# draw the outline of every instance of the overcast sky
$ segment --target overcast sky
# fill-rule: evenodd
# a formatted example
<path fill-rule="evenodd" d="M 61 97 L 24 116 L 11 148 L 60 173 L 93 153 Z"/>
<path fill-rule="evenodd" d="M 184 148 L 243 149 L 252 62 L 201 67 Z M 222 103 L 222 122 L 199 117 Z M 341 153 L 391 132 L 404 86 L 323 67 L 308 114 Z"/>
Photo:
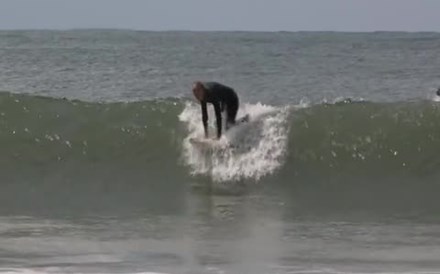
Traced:
<path fill-rule="evenodd" d="M 269 31 L 374 31 L 382 30 L 389 31 L 440 31 L 440 0 L 0 0 L 0 29 L 61 29 L 84 28 L 117 28 L 143 30 L 236 30 Z"/>

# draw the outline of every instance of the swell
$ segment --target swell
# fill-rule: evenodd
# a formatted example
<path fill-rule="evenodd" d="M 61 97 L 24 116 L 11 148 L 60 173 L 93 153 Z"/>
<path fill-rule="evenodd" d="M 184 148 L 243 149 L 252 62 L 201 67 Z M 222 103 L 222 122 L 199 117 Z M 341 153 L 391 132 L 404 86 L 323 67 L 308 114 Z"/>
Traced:
<path fill-rule="evenodd" d="M 182 106 L 176 99 L 125 103 L 92 103 L 19 94 L 0 93 L 0 167 L 3 177 L 7 181 L 33 180 L 37 178 L 51 177 L 57 180 L 61 178 L 91 178 L 102 175 L 109 179 L 126 176 L 136 170 L 145 169 L 158 170 L 154 168 L 168 162 L 178 156 L 176 147 L 179 137 L 179 125 L 176 118 Z"/>
<path fill-rule="evenodd" d="M 129 170 L 141 169 L 157 176 L 166 173 L 168 177 L 177 180 L 184 174 L 190 176 L 191 172 L 183 156 L 183 142 L 189 135 L 187 125 L 178 119 L 189 103 L 178 99 L 165 99 L 126 103 L 94 103 L 50 98 L 19 94 L 0 93 L 0 168 L 4 176 L 14 178 L 31 170 L 46 173 L 56 172 L 68 167 L 72 170 L 93 170 L 99 167 L 107 171 L 109 179 L 122 169 Z M 265 123 L 262 127 L 288 127 L 278 134 L 286 134 L 287 144 L 277 160 L 280 164 L 275 170 L 257 178 L 246 178 L 257 180 L 261 178 L 290 181 L 294 178 L 317 178 L 344 177 L 372 178 L 406 176 L 438 178 L 440 162 L 440 108 L 438 103 L 430 101 L 387 103 L 357 102 L 345 101 L 333 104 L 322 104 L 306 107 L 289 106 L 289 115 L 279 119 L 286 119 L 285 123 Z M 87 174 L 72 172 L 72 176 L 87 176 Z M 270 150 L 255 156 L 264 158 Z M 276 128 L 266 128 L 270 133 Z M 208 172 L 204 175 L 208 177 L 213 175 Z"/>
<path fill-rule="evenodd" d="M 68 150 L 73 153 L 56 155 L 62 158 L 76 157 L 80 154 L 98 158 L 108 158 L 120 150 L 125 151 L 131 156 L 134 151 L 129 148 L 147 148 L 154 151 L 158 144 L 166 147 L 169 143 L 164 139 L 170 139 L 177 129 L 178 123 L 176 118 L 181 107 L 178 100 L 163 100 L 146 102 L 126 103 L 91 103 L 25 95 L 2 93 L 0 97 L 0 123 L 1 128 L 0 137 L 3 144 L 2 149 L 6 150 L 9 154 L 2 153 L 2 159 L 14 156 L 26 158 L 39 155 L 50 158 L 49 155 L 63 152 Z"/>
<path fill-rule="evenodd" d="M 374 177 L 388 176 L 411 175 L 424 177 L 429 176 L 435 176 L 439 175 L 440 159 L 437 154 L 440 150 L 440 107 L 437 103 L 429 101 L 386 103 L 356 102 L 347 101 L 334 104 L 324 104 L 300 110 L 293 115 L 291 135 L 289 139 L 289 172 L 296 174 L 325 177 L 337 175 L 347 176 L 352 175 L 369 178 Z"/>

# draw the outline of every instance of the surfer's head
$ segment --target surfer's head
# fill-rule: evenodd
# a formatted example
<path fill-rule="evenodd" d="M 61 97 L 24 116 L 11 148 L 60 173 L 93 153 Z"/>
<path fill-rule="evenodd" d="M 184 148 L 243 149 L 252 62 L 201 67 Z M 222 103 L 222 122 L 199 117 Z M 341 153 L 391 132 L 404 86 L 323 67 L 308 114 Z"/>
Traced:
<path fill-rule="evenodd" d="M 193 83 L 193 85 L 192 90 L 194 95 L 199 102 L 200 100 L 200 102 L 205 100 L 206 92 L 206 90 L 201 82 L 197 81 Z"/>

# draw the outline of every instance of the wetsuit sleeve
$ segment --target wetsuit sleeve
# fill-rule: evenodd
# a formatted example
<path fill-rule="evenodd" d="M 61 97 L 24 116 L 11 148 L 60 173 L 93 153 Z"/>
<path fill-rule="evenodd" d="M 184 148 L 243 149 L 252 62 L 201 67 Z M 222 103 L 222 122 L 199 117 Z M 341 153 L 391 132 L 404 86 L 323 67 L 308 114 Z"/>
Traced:
<path fill-rule="evenodd" d="M 215 113 L 216 117 L 217 127 L 217 137 L 219 138 L 221 137 L 222 129 L 222 122 L 221 109 L 220 104 L 221 103 L 217 102 L 213 104 L 214 106 Z"/>
<path fill-rule="evenodd" d="M 208 120 L 207 107 L 207 103 L 205 102 L 201 102 L 202 118 L 204 129 L 206 139 L 208 136 L 208 129 L 207 124 Z"/>

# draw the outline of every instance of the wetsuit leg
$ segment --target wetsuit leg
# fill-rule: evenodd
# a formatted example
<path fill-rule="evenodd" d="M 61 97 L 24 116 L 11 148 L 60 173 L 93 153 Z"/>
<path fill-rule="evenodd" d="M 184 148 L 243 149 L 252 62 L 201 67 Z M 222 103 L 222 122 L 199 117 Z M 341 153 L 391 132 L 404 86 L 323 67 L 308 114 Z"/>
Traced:
<path fill-rule="evenodd" d="M 227 129 L 233 125 L 234 125 L 236 121 L 237 111 L 238 113 L 239 104 L 238 97 L 237 97 L 233 99 L 235 100 L 231 100 L 227 103 L 226 108 L 227 119 L 226 120 L 226 129 Z"/>

